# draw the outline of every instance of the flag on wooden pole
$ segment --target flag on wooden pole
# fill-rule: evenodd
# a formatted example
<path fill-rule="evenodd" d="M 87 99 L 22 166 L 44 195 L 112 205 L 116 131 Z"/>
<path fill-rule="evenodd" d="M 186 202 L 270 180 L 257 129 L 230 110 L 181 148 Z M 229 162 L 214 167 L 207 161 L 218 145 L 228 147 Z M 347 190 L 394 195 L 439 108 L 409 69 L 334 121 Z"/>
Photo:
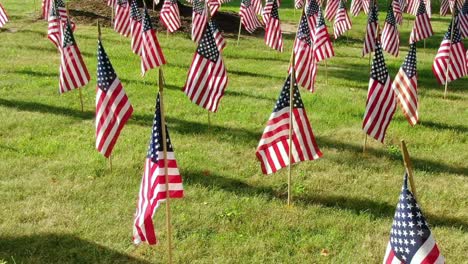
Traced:
<path fill-rule="evenodd" d="M 363 58 L 365 55 L 374 51 L 376 47 L 377 36 L 378 26 L 378 16 L 377 5 L 376 0 L 371 0 L 370 11 L 368 15 L 368 20 L 366 29 L 366 33 L 364 41 L 364 45 L 362 53 Z"/>
<path fill-rule="evenodd" d="M 449 0 L 441 0 L 440 3 L 440 15 L 442 16 L 446 16 L 448 14 L 449 8 Z"/>
<path fill-rule="evenodd" d="M 51 9 L 49 13 L 48 24 L 48 38 L 59 50 L 60 46 L 61 30 L 63 27 L 61 21 L 60 15 L 57 8 L 56 2 L 54 2 L 51 7 Z"/>
<path fill-rule="evenodd" d="M 325 11 L 325 18 L 330 21 L 331 21 L 334 19 L 335 19 L 338 8 L 340 4 L 340 0 L 329 0 L 328 2 L 327 0 L 327 5 Z"/>
<path fill-rule="evenodd" d="M 301 18 L 301 20 L 298 27 L 293 49 L 295 62 L 295 74 L 297 82 L 303 87 L 311 92 L 314 92 L 314 87 L 316 76 L 317 65 L 316 64 L 315 57 L 313 54 L 313 44 L 306 14 L 304 13 Z M 292 70 L 292 67 L 290 67 L 290 74 Z M 309 0 L 314 1 L 316 0 Z"/>
<path fill-rule="evenodd" d="M 136 0 L 131 0 L 130 15 L 130 24 L 131 44 L 132 52 L 137 55 L 141 56 L 142 48 L 143 37 L 142 30 L 143 29 L 142 22 L 142 18 L 140 10 L 138 8 Z"/>
<path fill-rule="evenodd" d="M 255 12 L 257 15 L 261 15 L 262 13 L 263 6 L 262 5 L 262 0 L 251 0 L 251 3 Z"/>
<path fill-rule="evenodd" d="M 128 37 L 130 33 L 131 20 L 130 19 L 130 5 L 128 1 L 126 0 L 117 0 L 116 8 L 115 8 L 114 29 L 115 31 L 123 36 Z"/>
<path fill-rule="evenodd" d="M 423 0 L 420 0 L 419 5 L 419 7 L 417 11 L 415 20 L 409 41 L 410 44 L 428 38 L 433 35 L 433 32 L 431 24 L 430 18 L 427 13 L 425 4 Z M 418 0 L 414 0 L 412 1 L 416 1 Z"/>
<path fill-rule="evenodd" d="M 241 21 L 241 22 L 244 27 L 249 33 L 253 33 L 256 29 L 262 27 L 262 26 L 256 14 L 255 8 L 252 4 L 252 0 L 241 0 L 240 12 L 239 13 Z"/>
<path fill-rule="evenodd" d="M 200 40 L 206 27 L 208 18 L 207 15 L 205 5 L 203 0 L 193 0 L 192 22 L 192 26 L 191 35 L 192 41 L 198 43 Z"/>
<path fill-rule="evenodd" d="M 268 0 L 265 6 L 265 9 L 263 13 L 264 21 L 266 26 L 264 40 L 267 46 L 271 47 L 273 49 L 277 50 L 281 52 L 283 51 L 283 42 L 282 33 L 279 16 L 278 11 L 278 0 Z"/>
<path fill-rule="evenodd" d="M 215 21 L 211 20 L 210 20 L 208 24 L 208 25 L 213 33 L 214 38 L 219 51 L 223 51 L 226 46 L 226 41 L 223 36 L 219 30 L 218 26 Z"/>
<path fill-rule="evenodd" d="M 335 39 L 342 35 L 347 31 L 351 29 L 352 24 L 350 19 L 347 13 L 347 11 L 344 0 L 340 0 L 340 2 L 338 10 L 337 10 L 334 22 L 334 35 Z"/>
<path fill-rule="evenodd" d="M 363 8 L 363 0 L 352 0 L 350 8 L 350 12 L 353 16 L 357 16 Z"/>
<path fill-rule="evenodd" d="M 334 52 L 333 45 L 331 41 L 323 15 L 321 8 L 319 6 L 319 11 L 318 13 L 316 26 L 313 40 L 314 44 L 313 49 L 314 55 L 317 63 L 321 61 L 332 57 L 335 55 Z"/>
<path fill-rule="evenodd" d="M 395 56 L 396 57 L 398 57 L 399 51 L 400 42 L 399 37 L 399 33 L 397 27 L 392 5 L 389 5 L 389 6 L 386 19 L 385 18 L 385 23 L 382 31 L 381 38 L 382 48 L 389 53 Z"/>
<path fill-rule="evenodd" d="M 49 13 L 53 4 L 53 1 L 55 0 L 42 0 L 41 6 L 42 12 L 42 17 L 44 20 L 48 20 L 49 16 L 50 16 Z"/>
<path fill-rule="evenodd" d="M 310 31 L 312 36 L 314 36 L 315 32 L 316 25 L 317 23 L 317 19 L 319 11 L 319 6 L 316 1 L 317 0 L 309 0 L 307 4 L 305 12 L 309 25 Z"/>
<path fill-rule="evenodd" d="M 160 13 L 160 19 L 170 33 L 177 31 L 180 27 L 181 25 L 179 9 L 177 2 L 177 0 L 165 0 L 161 10 Z"/>
<path fill-rule="evenodd" d="M 459 18 L 459 22 L 461 37 L 464 38 L 468 38 L 468 0 L 465 0 L 465 1 L 458 16 Z"/>
<path fill-rule="evenodd" d="M 142 76 L 149 70 L 160 66 L 167 63 L 161 48 L 155 31 L 152 25 L 148 10 L 145 5 L 143 21 L 142 38 L 142 47 L 141 64 Z"/>
<path fill-rule="evenodd" d="M 400 25 L 402 25 L 403 20 L 402 9 L 404 7 L 400 6 L 403 4 L 398 0 L 393 0 L 392 2 L 392 6 L 395 19 L 396 23 Z"/>

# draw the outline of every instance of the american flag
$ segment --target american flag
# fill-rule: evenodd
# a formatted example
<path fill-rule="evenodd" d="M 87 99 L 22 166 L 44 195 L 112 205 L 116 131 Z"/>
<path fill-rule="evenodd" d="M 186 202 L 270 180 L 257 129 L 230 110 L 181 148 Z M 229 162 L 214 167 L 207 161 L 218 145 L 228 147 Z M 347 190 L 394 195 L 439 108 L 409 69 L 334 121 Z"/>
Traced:
<path fill-rule="evenodd" d="M 325 18 L 330 21 L 337 17 L 336 16 L 337 11 L 340 4 L 340 0 L 330 0 L 326 2 L 328 3 L 327 4 L 325 12 Z"/>
<path fill-rule="evenodd" d="M 396 95 L 398 102 L 402 109 L 403 113 L 407 119 L 409 123 L 413 126 L 417 123 L 419 119 L 418 110 L 418 101 L 417 78 L 417 73 L 416 48 L 416 44 L 412 43 L 409 47 L 409 51 L 407 56 L 404 62 L 396 76 L 393 82 L 392 87 Z"/>
<path fill-rule="evenodd" d="M 425 39 L 433 35 L 433 32 L 429 16 L 427 15 L 425 4 L 423 0 L 421 0 L 419 6 L 416 16 L 414 24 L 410 37 L 410 43 L 417 42 L 421 40 Z"/>
<path fill-rule="evenodd" d="M 416 16 L 420 3 L 420 2 L 424 2 L 421 0 L 408 0 L 408 3 L 406 11 L 409 14 Z"/>
<path fill-rule="evenodd" d="M 58 48 L 60 47 L 61 29 L 62 25 L 60 15 L 57 8 L 56 4 L 54 3 L 51 7 L 51 9 L 49 13 L 48 26 L 48 39 Z M 1 22 L 1 17 L 0 20 Z"/>
<path fill-rule="evenodd" d="M 214 21 L 210 20 L 208 24 L 211 29 L 213 33 L 214 38 L 219 51 L 223 51 L 226 46 L 226 41 L 220 31 L 217 25 Z"/>
<path fill-rule="evenodd" d="M 399 39 L 399 33 L 396 25 L 396 21 L 393 12 L 393 8 L 390 4 L 387 14 L 382 32 L 381 37 L 382 48 L 389 53 L 395 56 L 396 57 L 398 57 L 399 51 L 400 42 Z"/>
<path fill-rule="evenodd" d="M 206 0 L 208 4 L 210 12 L 211 17 L 213 17 L 219 9 L 221 6 L 221 4 L 219 0 Z"/>
<path fill-rule="evenodd" d="M 117 4 L 117 0 L 107 0 L 107 6 L 112 7 L 110 8 L 114 8 Z"/>
<path fill-rule="evenodd" d="M 465 1 L 458 16 L 459 18 L 459 22 L 461 37 L 463 38 L 467 38 L 468 36 L 468 0 L 465 0 Z"/>
<path fill-rule="evenodd" d="M 131 43 L 132 52 L 138 55 L 141 56 L 142 48 L 142 17 L 140 12 L 138 8 L 136 0 L 131 0 L 130 15 L 130 21 Z"/>
<path fill-rule="evenodd" d="M 319 9 L 319 5 L 317 4 L 316 0 L 309 0 L 308 4 L 307 4 L 305 12 L 306 14 L 312 36 L 314 35 L 316 26 Z"/>
<path fill-rule="evenodd" d="M 396 106 L 395 94 L 391 86 L 391 82 L 385 62 L 382 49 L 379 42 L 377 42 L 375 53 L 371 70 L 371 76 L 369 84 L 365 113 L 362 127 L 365 133 L 383 143 L 387 128 L 394 114 Z"/>
<path fill-rule="evenodd" d="M 1 4 L 0 2 L 0 28 L 2 28 L 8 21 L 8 16 L 5 10 Z"/>
<path fill-rule="evenodd" d="M 344 0 L 341 0 L 340 3 L 339 7 L 336 13 L 334 24 L 334 35 L 335 39 L 342 35 L 347 31 L 351 29 L 352 24 L 347 12 Z"/>
<path fill-rule="evenodd" d="M 145 161 L 144 170 L 141 183 L 138 202 L 134 220 L 133 241 L 136 244 L 146 241 L 148 244 L 153 245 L 157 243 L 157 240 L 152 219 L 157 209 L 162 202 L 166 201 L 167 195 L 166 183 L 168 186 L 170 198 L 182 198 L 184 195 L 182 180 L 179 171 L 173 148 L 167 127 L 165 125 L 165 130 L 167 149 L 167 157 L 164 156 L 163 143 L 163 138 L 162 134 L 163 130 L 161 115 L 160 95 L 158 94 L 156 104 L 156 108 L 147 156 Z M 166 163 L 168 173 L 167 182 L 165 175 L 165 171 Z"/>
<path fill-rule="evenodd" d="M 96 117 L 95 121 L 96 131 L 96 149 L 107 158 L 110 156 L 122 129 L 132 114 L 133 108 L 129 101 L 121 83 L 115 72 L 109 59 L 102 45 L 101 40 L 98 43 L 98 52 L 96 101 Z"/>
<path fill-rule="evenodd" d="M 143 21 L 142 40 L 142 47 L 141 64 L 142 76 L 149 70 L 160 66 L 167 63 L 166 61 L 158 40 L 156 33 L 152 26 L 151 19 L 148 12 L 148 10 L 145 6 Z"/>
<path fill-rule="evenodd" d="M 207 24 L 207 18 L 205 5 L 203 0 L 193 0 L 192 24 L 192 30 L 191 34 L 192 40 L 193 41 L 198 43 L 200 40 Z"/>
<path fill-rule="evenodd" d="M 449 8 L 449 0 L 441 0 L 440 3 L 440 15 L 442 16 L 446 16 L 448 14 Z"/>
<path fill-rule="evenodd" d="M 68 20 L 65 26 L 62 30 L 62 40 L 60 72 L 59 83 L 59 89 L 60 93 L 64 93 L 73 89 L 79 88 L 87 84 L 90 80 L 90 76 L 86 66 L 84 62 L 80 51 L 76 42 L 74 38 L 73 33 L 70 22 Z"/>
<path fill-rule="evenodd" d="M 249 33 L 253 33 L 257 28 L 262 27 L 262 26 L 256 14 L 256 10 L 255 12 L 254 7 L 252 4 L 252 0 L 242 0 L 241 2 L 240 11 L 239 15 L 240 15 L 241 22 L 244 27 Z"/>
<path fill-rule="evenodd" d="M 66 6 L 63 0 L 55 0 L 55 3 L 54 2 L 50 2 L 52 3 L 56 6 L 55 7 L 60 15 L 61 20 L 63 24 L 66 24 L 68 20 L 69 21 L 72 29 L 74 32 L 76 26 L 74 22 L 70 21 L 69 20 L 68 12 L 66 8 Z"/>
<path fill-rule="evenodd" d="M 378 26 L 378 22 L 377 5 L 375 1 L 376 0 L 371 0 L 372 2 L 368 16 L 368 21 L 366 29 L 366 33 L 364 41 L 364 45 L 362 53 L 362 57 L 369 53 L 374 51 L 376 47 L 377 34 Z"/>
<path fill-rule="evenodd" d="M 321 61 L 334 56 L 334 52 L 333 45 L 329 36 L 321 8 L 319 6 L 319 9 L 316 26 L 315 28 L 314 39 L 313 38 L 314 44 L 313 51 L 315 59 L 317 63 Z"/>
<path fill-rule="evenodd" d="M 294 5 L 296 9 L 302 9 L 304 5 L 304 1 L 306 0 L 293 0 L 295 1 L 295 5 Z"/>
<path fill-rule="evenodd" d="M 368 14 L 370 10 L 370 5 L 373 0 L 362 0 L 363 9 L 365 14 L 368 15 Z"/>
<path fill-rule="evenodd" d="M 262 20 L 265 25 L 267 24 L 271 14 L 272 6 L 273 8 L 273 2 L 275 2 L 271 0 L 267 0 L 264 7 L 263 7 L 261 15 L 262 16 Z"/>
<path fill-rule="evenodd" d="M 467 75 L 467 63 L 465 55 L 466 51 L 462 42 L 458 24 L 458 19 L 455 18 L 453 28 L 453 37 L 452 34 L 452 26 L 453 20 L 450 24 L 437 53 L 432 66 L 432 70 L 436 78 L 440 84 L 445 84 L 446 82 L 450 82 L 463 77 Z M 448 77 L 446 81 L 446 76 L 447 66 L 448 68 Z"/>
<path fill-rule="evenodd" d="M 211 26 L 207 26 L 199 43 L 189 70 L 186 82 L 184 86 L 184 92 L 192 102 L 212 112 L 216 112 L 218 108 L 220 100 L 223 96 L 228 81 L 226 69 L 220 51 L 217 46 L 213 31 Z"/>
<path fill-rule="evenodd" d="M 297 32 L 297 37 L 294 43 L 295 74 L 297 81 L 301 86 L 305 88 L 311 92 L 314 92 L 314 85 L 316 77 L 316 72 L 317 68 L 314 56 L 313 55 L 313 44 L 309 27 L 306 15 L 303 13 Z"/>
<path fill-rule="evenodd" d="M 363 0 L 352 0 L 350 9 L 350 13 L 354 16 L 357 16 L 363 8 Z"/>
<path fill-rule="evenodd" d="M 262 173 L 267 174 L 274 173 L 280 169 L 289 165 L 289 139 L 290 117 L 290 102 L 291 82 L 291 74 L 286 80 L 263 134 L 256 151 L 256 156 L 261 163 Z M 293 95 L 292 126 L 292 164 L 303 161 L 319 159 L 323 154 L 318 147 L 310 124 L 296 83 L 294 83 Z"/>
<path fill-rule="evenodd" d="M 117 2 L 115 14 L 114 26 L 114 30 L 122 35 L 126 37 L 128 37 L 130 33 L 130 6 L 127 0 L 118 0 Z"/>
<path fill-rule="evenodd" d="M 262 13 L 262 8 L 263 10 L 262 4 L 262 0 L 251 0 L 251 3 L 254 9 L 256 14 L 259 15 L 263 14 Z"/>
<path fill-rule="evenodd" d="M 268 0 L 266 7 L 272 2 L 270 12 L 268 15 L 268 20 L 264 23 L 266 24 L 264 40 L 267 46 L 272 48 L 281 52 L 283 51 L 283 42 L 279 16 L 278 11 L 278 5 L 277 0 Z"/>
<path fill-rule="evenodd" d="M 398 0 L 393 0 L 392 3 L 393 11 L 395 18 L 397 24 L 401 25 L 403 21 L 402 11 L 402 7 L 401 5 L 402 3 Z"/>
<path fill-rule="evenodd" d="M 389 244 L 388 243 L 384 258 L 383 263 L 401 264 L 406 263 L 426 263 L 441 264 L 445 263 L 445 259 L 441 254 L 430 230 L 427 222 L 416 199 L 413 194 L 408 188 L 408 176 L 405 172 L 403 186 L 399 198 L 392 225 Z"/>
<path fill-rule="evenodd" d="M 160 13 L 160 17 L 162 22 L 170 33 L 174 32 L 180 28 L 181 24 L 179 10 L 177 2 L 177 0 L 165 0 L 161 10 Z"/>
<path fill-rule="evenodd" d="M 42 0 L 41 6 L 42 12 L 42 17 L 44 20 L 48 20 L 49 16 L 50 16 L 49 13 L 52 6 L 54 0 Z"/>

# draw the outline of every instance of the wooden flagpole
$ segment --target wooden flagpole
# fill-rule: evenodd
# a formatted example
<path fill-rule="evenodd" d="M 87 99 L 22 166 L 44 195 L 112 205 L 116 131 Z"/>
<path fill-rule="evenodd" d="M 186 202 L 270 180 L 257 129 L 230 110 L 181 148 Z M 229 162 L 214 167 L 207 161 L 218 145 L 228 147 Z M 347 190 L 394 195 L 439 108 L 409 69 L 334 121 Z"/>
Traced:
<path fill-rule="evenodd" d="M 153 9 L 152 7 L 153 11 L 155 11 L 155 0 L 153 0 L 153 7 L 152 5 Z"/>
<path fill-rule="evenodd" d="M 237 46 L 239 46 L 240 37 L 241 33 L 242 25 L 242 17 L 240 17 L 239 28 L 237 42 Z"/>
<path fill-rule="evenodd" d="M 366 132 L 364 132 L 365 134 L 363 148 L 363 153 L 365 153 L 367 148 L 367 138 L 368 136 Z"/>
<path fill-rule="evenodd" d="M 325 75 L 326 79 L 326 85 L 328 85 L 328 72 L 327 59 L 323 60 L 325 61 L 325 67 L 326 71 Z"/>
<path fill-rule="evenodd" d="M 111 24 L 111 27 L 113 27 L 114 21 L 114 12 L 115 6 L 111 6 L 111 22 L 110 20 Z"/>
<path fill-rule="evenodd" d="M 168 259 L 168 263 L 171 264 L 172 262 L 172 245 L 171 222 L 170 199 L 169 181 L 168 170 L 167 147 L 167 143 L 166 126 L 164 109 L 163 90 L 164 85 L 163 76 L 163 72 L 162 67 L 159 67 L 159 88 L 160 104 L 161 124 L 162 132 L 161 130 L 162 136 L 163 153 L 164 165 L 165 185 L 166 191 L 166 221 L 167 233 Z"/>
<path fill-rule="evenodd" d="M 208 0 L 206 1 L 205 2 L 205 8 L 207 15 L 206 13 L 207 17 L 207 27 L 209 27 L 209 23 L 211 18 L 210 8 L 208 4 Z M 208 115 L 208 126 L 211 127 L 210 111 L 208 110 L 207 109 Z"/>
<path fill-rule="evenodd" d="M 401 140 L 401 150 L 402 152 L 404 165 L 407 172 L 412 192 L 415 198 L 416 198 L 416 189 L 414 181 L 413 171 L 412 164 L 406 145 L 405 141 L 403 140 Z"/>
<path fill-rule="evenodd" d="M 444 95 L 444 99 L 448 98 L 447 97 L 448 87 L 448 74 L 450 66 L 451 56 L 451 49 L 453 40 L 454 30 L 454 23 L 455 25 L 454 16 L 454 15 L 456 11 L 455 9 L 453 13 L 452 11 L 452 17 L 451 24 L 452 22 L 451 29 L 451 34 L 450 39 L 449 52 L 447 60 L 447 66 L 445 74 L 445 84 Z"/>

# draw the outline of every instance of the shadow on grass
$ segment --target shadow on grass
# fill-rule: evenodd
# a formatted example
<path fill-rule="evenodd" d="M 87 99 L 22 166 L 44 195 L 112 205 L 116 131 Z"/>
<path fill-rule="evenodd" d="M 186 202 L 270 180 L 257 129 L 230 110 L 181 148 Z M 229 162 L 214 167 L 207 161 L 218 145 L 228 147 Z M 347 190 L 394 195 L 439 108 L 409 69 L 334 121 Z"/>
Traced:
<path fill-rule="evenodd" d="M 33 77 L 53 77 L 58 78 L 59 74 L 57 73 L 50 73 L 42 71 L 36 71 L 29 69 L 22 69 L 20 70 L 8 71 L 8 73 L 18 74 L 23 75 L 25 75 Z"/>
<path fill-rule="evenodd" d="M 41 234 L 37 235 L 12 237 L 6 236 L 0 236 L 0 259 L 12 263 L 126 263 L 145 264 L 150 262 L 137 259 L 95 243 L 83 240 L 73 235 L 60 234 Z"/>

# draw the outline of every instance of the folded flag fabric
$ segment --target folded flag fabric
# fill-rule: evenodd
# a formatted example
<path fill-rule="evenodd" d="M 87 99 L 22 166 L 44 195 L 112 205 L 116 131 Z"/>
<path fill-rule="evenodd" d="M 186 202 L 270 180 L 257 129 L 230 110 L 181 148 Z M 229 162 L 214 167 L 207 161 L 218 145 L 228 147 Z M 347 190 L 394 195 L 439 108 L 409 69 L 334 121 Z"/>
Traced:
<path fill-rule="evenodd" d="M 402 10 L 403 9 L 402 4 L 400 1 L 401 0 L 393 0 L 392 3 L 393 11 L 395 19 L 397 24 L 401 25 L 403 21 Z"/>
<path fill-rule="evenodd" d="M 181 23 L 179 9 L 177 2 L 177 0 L 165 0 L 161 10 L 160 13 L 160 19 L 170 33 L 177 31 L 181 26 Z"/>
<path fill-rule="evenodd" d="M 128 1 L 126 0 L 118 0 L 117 3 L 115 10 L 114 27 L 115 31 L 123 36 L 128 37 L 130 33 L 131 20 L 130 19 L 130 5 Z"/>
<path fill-rule="evenodd" d="M 319 11 L 319 6 L 316 0 L 309 0 L 307 4 L 305 12 L 306 14 L 309 25 L 310 31 L 312 35 L 313 36 L 314 36 L 317 20 L 318 15 Z"/>
<path fill-rule="evenodd" d="M 340 4 L 340 0 L 329 0 L 328 2 L 327 0 L 327 5 L 325 11 L 325 18 L 329 21 L 333 21 L 331 20 L 335 19 L 338 8 Z"/>
<path fill-rule="evenodd" d="M 49 13 L 52 6 L 54 0 L 42 0 L 41 4 L 41 8 L 42 18 L 47 21 L 50 15 Z"/>
<path fill-rule="evenodd" d="M 59 12 L 58 13 L 57 5 L 53 4 L 49 13 L 48 26 L 48 31 L 47 36 L 48 34 L 48 38 L 59 50 L 60 46 L 60 43 L 62 24 Z"/>
<path fill-rule="evenodd" d="M 295 72 L 297 82 L 303 87 L 311 92 L 315 91 L 314 87 L 316 76 L 316 72 L 317 68 L 314 55 L 313 54 L 313 44 L 306 14 L 303 14 L 297 31 L 297 38 L 295 39 L 294 46 Z"/>
<path fill-rule="evenodd" d="M 273 49 L 277 50 L 281 52 L 283 51 L 283 42 L 282 33 L 279 16 L 278 11 L 278 4 L 277 0 L 268 0 L 265 6 L 265 9 L 263 14 L 265 21 L 264 21 L 266 26 L 265 31 L 264 42 L 265 40 L 266 45 Z"/>
<path fill-rule="evenodd" d="M 409 42 L 410 44 L 428 38 L 433 35 L 433 30 L 431 24 L 430 18 L 427 13 L 426 10 L 426 6 L 423 0 L 420 0 L 419 5 L 419 7 L 417 11 L 415 20 L 412 31 L 411 33 Z M 412 0 L 415 1 L 419 1 L 417 0 Z"/>
<path fill-rule="evenodd" d="M 319 62 L 326 59 L 330 58 L 334 56 L 334 52 L 333 45 L 331 41 L 323 15 L 321 8 L 319 7 L 316 26 L 315 28 L 315 32 L 313 35 L 313 41 L 314 43 L 313 50 L 316 62 Z"/>
<path fill-rule="evenodd" d="M 377 31 L 379 26 L 378 23 L 378 16 L 377 5 L 375 0 L 371 0 L 371 4 L 370 9 L 368 16 L 368 21 L 366 29 L 366 33 L 364 41 L 364 45 L 362 53 L 362 56 L 366 56 L 365 55 L 374 51 L 376 47 L 377 35 Z"/>
<path fill-rule="evenodd" d="M 193 0 L 193 4 L 192 21 L 191 35 L 192 41 L 196 42 L 197 43 L 199 42 L 202 36 L 206 26 L 208 17 L 207 18 L 206 8 L 203 0 Z"/>
<path fill-rule="evenodd" d="M 256 29 L 262 27 L 261 23 L 258 19 L 255 8 L 252 4 L 252 0 L 242 0 L 241 3 L 239 15 L 240 15 L 242 25 L 249 33 L 253 33 Z"/>
<path fill-rule="evenodd" d="M 381 38 L 382 48 L 389 53 L 398 58 L 400 42 L 399 37 L 399 33 L 396 24 L 396 20 L 393 12 L 393 8 L 392 5 L 389 5 L 387 15 L 384 26 L 382 31 Z"/>
<path fill-rule="evenodd" d="M 347 31 L 351 29 L 352 24 L 350 19 L 347 13 L 347 11 L 344 0 L 341 0 L 340 3 L 339 7 L 336 13 L 334 24 L 334 35 L 335 39 L 342 35 Z"/>
<path fill-rule="evenodd" d="M 131 48 L 133 53 L 138 55 L 141 56 L 142 48 L 142 42 L 143 38 L 142 31 L 143 28 L 142 23 L 142 16 L 138 8 L 136 0 L 131 0 L 130 6 L 130 24 L 131 44 Z"/>

